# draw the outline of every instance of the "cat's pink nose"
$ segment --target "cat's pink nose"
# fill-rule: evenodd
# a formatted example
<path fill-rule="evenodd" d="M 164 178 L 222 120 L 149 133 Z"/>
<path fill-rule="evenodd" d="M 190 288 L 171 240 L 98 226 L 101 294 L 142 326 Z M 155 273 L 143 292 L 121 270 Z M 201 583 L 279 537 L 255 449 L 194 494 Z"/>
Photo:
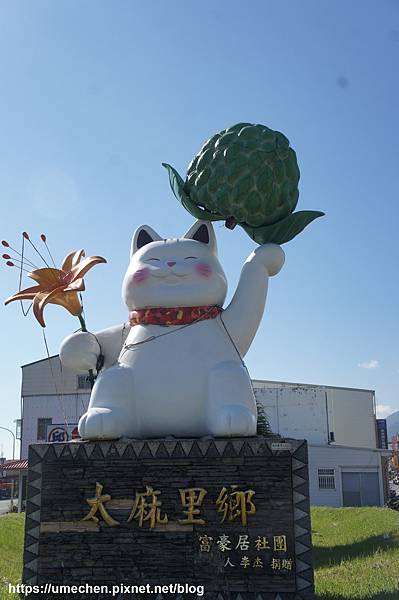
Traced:
<path fill-rule="evenodd" d="M 176 261 L 169 261 L 167 262 L 168 266 L 172 267 L 173 266 L 176 264 Z"/>

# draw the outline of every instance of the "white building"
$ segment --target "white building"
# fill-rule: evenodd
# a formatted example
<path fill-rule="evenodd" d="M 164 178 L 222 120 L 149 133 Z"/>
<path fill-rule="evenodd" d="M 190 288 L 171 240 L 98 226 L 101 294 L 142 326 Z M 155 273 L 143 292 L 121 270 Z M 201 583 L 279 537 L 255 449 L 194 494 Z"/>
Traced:
<path fill-rule="evenodd" d="M 387 463 L 391 453 L 379 447 L 376 422 L 375 399 L 375 392 L 371 390 L 306 384 L 252 380 L 256 397 L 263 405 L 273 431 L 283 436 L 307 440 L 309 456 L 309 483 L 311 504 L 316 505 L 342 506 L 383 505 L 387 497 Z"/>
<path fill-rule="evenodd" d="M 378 448 L 374 391 L 366 390 L 315 385 L 253 380 L 256 399 L 263 404 L 273 432 L 288 437 L 307 440 L 309 447 L 309 478 L 311 503 L 315 505 L 344 506 L 363 505 L 383 505 L 386 497 L 386 468 L 389 452 Z M 76 436 L 78 419 L 86 411 L 90 393 L 90 386 L 86 376 L 75 373 L 62 367 L 58 355 L 22 366 L 22 422 L 21 459 L 28 458 L 28 444 L 49 441 L 62 441 Z"/>
<path fill-rule="evenodd" d="M 33 443 L 49 441 L 54 441 L 54 430 L 56 434 L 58 425 L 63 432 L 66 427 L 70 431 L 69 440 L 72 436 L 72 430 L 76 427 L 80 417 L 87 410 L 90 394 L 90 385 L 86 376 L 64 368 L 59 360 L 58 356 L 54 356 L 49 359 L 44 359 L 22 366 L 22 384 L 21 388 L 22 402 L 22 425 L 21 458 L 28 458 L 28 446 Z"/>

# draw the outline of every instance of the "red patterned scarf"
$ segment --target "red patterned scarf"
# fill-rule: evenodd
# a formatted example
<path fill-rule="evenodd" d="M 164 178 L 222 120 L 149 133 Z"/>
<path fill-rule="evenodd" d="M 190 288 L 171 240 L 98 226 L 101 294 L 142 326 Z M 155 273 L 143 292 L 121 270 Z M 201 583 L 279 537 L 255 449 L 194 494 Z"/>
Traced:
<path fill-rule="evenodd" d="M 184 307 L 156 308 L 138 309 L 129 312 L 129 322 L 131 326 L 139 324 L 151 324 L 167 326 L 178 325 L 186 325 L 198 320 L 204 320 L 216 318 L 222 312 L 222 308 L 215 306 L 198 306 L 194 307 Z"/>

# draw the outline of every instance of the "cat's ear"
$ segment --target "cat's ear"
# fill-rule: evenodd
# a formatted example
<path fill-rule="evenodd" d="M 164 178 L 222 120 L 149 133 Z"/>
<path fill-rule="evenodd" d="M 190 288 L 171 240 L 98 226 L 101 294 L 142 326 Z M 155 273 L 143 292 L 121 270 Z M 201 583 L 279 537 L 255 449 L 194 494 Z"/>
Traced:
<path fill-rule="evenodd" d="M 188 239 L 192 239 L 203 243 L 207 245 L 214 254 L 217 254 L 217 245 L 216 238 L 213 227 L 210 221 L 198 220 L 192 226 L 184 235 L 183 237 Z"/>
<path fill-rule="evenodd" d="M 160 241 L 163 239 L 150 227 L 146 225 L 141 225 L 135 232 L 132 240 L 131 247 L 131 256 L 138 250 L 147 244 L 156 241 Z"/>

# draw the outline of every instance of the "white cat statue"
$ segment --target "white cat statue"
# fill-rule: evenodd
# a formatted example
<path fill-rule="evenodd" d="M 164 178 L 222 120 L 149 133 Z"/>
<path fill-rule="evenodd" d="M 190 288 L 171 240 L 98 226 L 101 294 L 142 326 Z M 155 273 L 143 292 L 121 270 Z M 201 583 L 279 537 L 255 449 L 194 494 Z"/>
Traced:
<path fill-rule="evenodd" d="M 206 221 L 197 221 L 181 239 L 163 239 L 150 227 L 142 226 L 137 229 L 132 242 L 130 263 L 123 282 L 123 297 L 129 310 L 130 322 L 95 333 L 78 332 L 65 339 L 60 350 L 60 359 L 65 366 L 81 373 L 95 368 L 99 355 L 103 354 L 105 361 L 93 387 L 89 407 L 78 423 L 82 439 L 154 438 L 171 436 L 193 438 L 208 436 L 256 436 L 257 410 L 250 379 L 242 358 L 249 349 L 263 314 L 269 277 L 278 273 L 284 264 L 284 253 L 280 246 L 271 243 L 257 247 L 245 262 L 237 289 L 229 306 L 222 310 L 227 290 L 226 276 L 218 260 L 216 240 L 212 225 Z"/>

